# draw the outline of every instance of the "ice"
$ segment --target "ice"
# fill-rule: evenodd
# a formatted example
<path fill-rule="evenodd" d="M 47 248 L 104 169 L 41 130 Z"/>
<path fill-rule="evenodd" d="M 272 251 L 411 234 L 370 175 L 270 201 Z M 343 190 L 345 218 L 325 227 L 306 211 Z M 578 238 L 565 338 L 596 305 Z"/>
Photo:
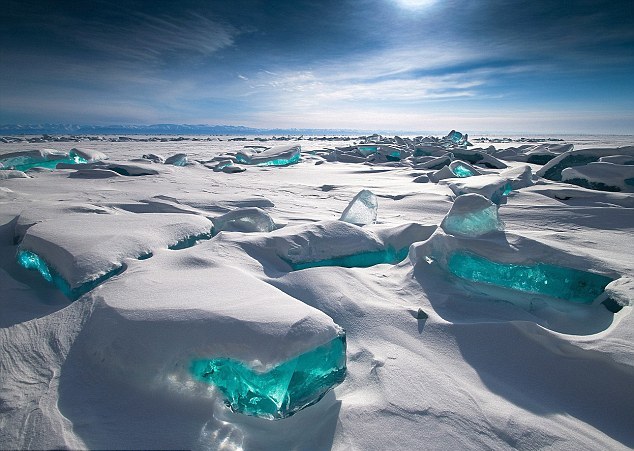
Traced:
<path fill-rule="evenodd" d="M 469 193 L 474 193 L 482 195 L 497 204 L 501 204 L 504 199 L 512 190 L 512 183 L 507 179 L 494 174 L 487 174 L 474 177 L 459 179 L 457 178 L 441 181 L 441 183 L 447 184 L 457 197 L 458 196 Z"/>
<path fill-rule="evenodd" d="M 277 227 L 274 221 L 266 212 L 259 208 L 255 207 L 238 209 L 212 219 L 214 225 L 212 233 L 216 234 L 222 231 L 233 231 L 249 233 L 250 232 L 269 232 L 275 230 Z"/>
<path fill-rule="evenodd" d="M 227 358 L 199 359 L 193 362 L 191 368 L 194 377 L 214 385 L 223 393 L 227 405 L 235 412 L 271 419 L 281 419 L 292 415 L 298 411 L 317 402 L 331 389 L 343 381 L 346 374 L 346 345 L 345 334 L 341 333 L 338 337 L 325 344 L 292 359 L 282 363 L 267 371 L 255 371 L 242 362 Z"/>
<path fill-rule="evenodd" d="M 10 170 L 4 169 L 6 170 L 0 170 L 0 180 L 6 179 L 17 178 L 30 178 L 27 174 L 22 171 L 14 170 Z"/>
<path fill-rule="evenodd" d="M 301 145 L 288 145 L 276 146 L 263 151 L 259 153 L 256 153 L 241 151 L 236 154 L 236 158 L 237 162 L 250 165 L 267 166 L 286 166 L 298 163 L 301 157 Z"/>
<path fill-rule="evenodd" d="M 448 268 L 451 273 L 461 278 L 476 282 L 495 285 L 521 291 L 541 294 L 575 303 L 590 304 L 603 292 L 605 288 L 613 279 L 605 276 L 569 268 L 541 263 L 534 265 L 525 265 L 496 262 L 472 253 L 457 251 L 448 257 Z"/>
<path fill-rule="evenodd" d="M 151 153 L 147 154 L 143 154 L 141 158 L 146 159 L 155 163 L 159 163 L 161 164 L 165 162 L 165 158 L 162 156 L 157 154 Z"/>
<path fill-rule="evenodd" d="M 591 189 L 603 191 L 621 192 L 634 192 L 634 166 L 629 165 L 598 161 L 582 166 L 567 168 L 562 171 L 562 181 Z"/>
<path fill-rule="evenodd" d="M 73 151 L 69 153 L 48 149 L 42 149 L 40 150 L 35 150 L 16 152 L 5 154 L 0 160 L 0 169 L 9 169 L 21 171 L 26 171 L 33 168 L 45 168 L 52 169 L 56 167 L 58 163 L 75 164 L 85 163 L 89 161 L 77 153 Z"/>
<path fill-rule="evenodd" d="M 498 212 L 498 206 L 479 194 L 465 194 L 457 197 L 454 202 L 451 209 L 442 221 L 441 226 L 446 233 L 466 237 L 474 237 L 495 231 L 500 231 L 504 229 L 504 223 L 499 219 Z"/>
<path fill-rule="evenodd" d="M 349 223 L 361 226 L 370 224 L 376 222 L 378 206 L 378 201 L 375 195 L 370 190 L 364 189 L 356 195 L 342 213 L 340 220 Z"/>
<path fill-rule="evenodd" d="M 369 267 L 380 264 L 397 264 L 407 257 L 409 248 L 406 247 L 399 250 L 388 248 L 384 250 L 364 252 L 356 254 L 336 257 L 317 261 L 295 262 L 288 262 L 293 270 L 299 270 L 309 268 L 331 266 L 337 266 L 349 268 L 353 268 L 357 267 L 362 268 Z"/>
<path fill-rule="evenodd" d="M 165 160 L 164 164 L 169 164 L 177 166 L 186 166 L 188 163 L 188 159 L 187 154 L 183 153 L 179 153 L 169 157 Z"/>
<path fill-rule="evenodd" d="M 124 269 L 123 265 L 114 268 L 102 275 L 88 282 L 73 287 L 58 273 L 53 269 L 37 254 L 33 252 L 23 250 L 19 250 L 16 257 L 18 264 L 26 269 L 35 270 L 47 281 L 55 285 L 65 296 L 71 300 L 75 300 L 87 293 L 105 281 L 114 276 L 121 273 Z"/>
<path fill-rule="evenodd" d="M 469 165 L 463 163 L 459 161 L 453 161 L 449 167 L 456 176 L 461 178 L 474 176 L 475 175 L 479 175 L 479 172 Z"/>
<path fill-rule="evenodd" d="M 582 166 L 598 161 L 601 158 L 616 155 L 622 155 L 634 157 L 634 146 L 611 148 L 600 148 L 573 150 L 566 152 L 551 160 L 538 171 L 537 175 L 551 180 L 558 181 L 562 181 L 562 171 L 567 168 Z"/>

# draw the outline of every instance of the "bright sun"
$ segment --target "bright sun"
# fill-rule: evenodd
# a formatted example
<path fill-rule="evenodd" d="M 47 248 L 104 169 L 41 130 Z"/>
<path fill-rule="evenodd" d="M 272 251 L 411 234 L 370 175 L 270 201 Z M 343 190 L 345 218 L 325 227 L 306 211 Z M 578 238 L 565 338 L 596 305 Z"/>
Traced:
<path fill-rule="evenodd" d="M 399 7 L 407 9 L 421 9 L 433 5 L 437 0 L 393 0 Z"/>

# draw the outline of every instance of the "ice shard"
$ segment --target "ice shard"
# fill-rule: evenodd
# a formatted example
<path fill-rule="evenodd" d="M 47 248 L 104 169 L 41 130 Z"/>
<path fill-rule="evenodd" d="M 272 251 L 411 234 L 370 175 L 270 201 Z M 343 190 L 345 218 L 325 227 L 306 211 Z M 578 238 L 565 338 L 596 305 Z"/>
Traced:
<path fill-rule="evenodd" d="M 449 234 L 466 237 L 476 237 L 490 232 L 504 230 L 504 225 L 498 214 L 498 206 L 479 194 L 464 194 L 456 198 L 451 209 L 442 221 L 441 226 L 444 231 Z"/>
<path fill-rule="evenodd" d="M 541 294 L 575 303 L 590 304 L 599 296 L 613 279 L 605 276 L 575 269 L 540 263 L 533 265 L 524 265 L 496 262 L 469 252 L 457 251 L 450 255 L 448 259 L 448 268 L 451 273 L 461 278 L 475 282 L 499 286 L 525 292 Z"/>
<path fill-rule="evenodd" d="M 263 372 L 254 370 L 244 363 L 233 359 L 225 358 L 197 359 L 192 362 L 191 371 L 195 378 L 214 385 L 222 392 L 226 403 L 233 411 L 244 414 L 273 420 L 285 418 L 304 408 L 316 403 L 330 390 L 344 380 L 346 373 L 346 339 L 343 333 L 327 343 Z"/>
<path fill-rule="evenodd" d="M 376 222 L 378 206 L 378 201 L 375 195 L 369 190 L 364 189 L 355 196 L 343 212 L 339 220 L 361 226 Z"/>

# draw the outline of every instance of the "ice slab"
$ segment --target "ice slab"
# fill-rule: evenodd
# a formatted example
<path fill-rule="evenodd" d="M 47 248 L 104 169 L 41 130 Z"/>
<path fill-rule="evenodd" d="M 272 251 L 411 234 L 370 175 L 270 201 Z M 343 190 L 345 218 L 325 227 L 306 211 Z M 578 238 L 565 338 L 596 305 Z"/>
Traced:
<path fill-rule="evenodd" d="M 564 300 L 575 303 L 590 304 L 599 296 L 613 279 L 605 276 L 570 268 L 540 263 L 533 265 L 525 265 L 497 262 L 469 252 L 458 251 L 451 254 L 448 259 L 448 268 L 451 273 L 461 278 L 475 282 L 489 284 L 531 293 L 536 293 Z"/>
<path fill-rule="evenodd" d="M 255 207 L 238 209 L 212 219 L 214 225 L 212 233 L 216 234 L 222 231 L 233 231 L 249 233 L 252 232 L 270 232 L 276 229 L 277 226 L 271 217 L 266 212 L 259 208 Z"/>
<path fill-rule="evenodd" d="M 37 255 L 53 271 L 64 279 L 73 292 L 120 268 L 126 258 L 137 258 L 150 252 L 176 245 L 184 240 L 210 233 L 212 224 L 206 217 L 188 214 L 155 213 L 149 214 L 69 214 L 55 216 L 32 225 L 27 229 L 19 247 L 19 251 L 27 251 Z"/>
<path fill-rule="evenodd" d="M 73 151 L 68 153 L 49 149 L 40 149 L 38 150 L 32 150 L 8 153 L 3 155 L 0 159 L 0 169 L 8 169 L 20 171 L 26 171 L 33 168 L 45 168 L 54 169 L 59 163 L 72 164 L 88 163 L 88 160 L 77 153 Z"/>
<path fill-rule="evenodd" d="M 301 158 L 301 145 L 283 145 L 281 146 L 275 146 L 259 153 L 256 153 L 241 151 L 236 154 L 236 162 L 250 165 L 267 166 L 285 166 L 295 164 L 299 162 Z"/>
<path fill-rule="evenodd" d="M 441 226 L 446 233 L 453 235 L 468 237 L 474 237 L 495 231 L 500 231 L 504 229 L 504 223 L 499 219 L 498 210 L 498 206 L 493 203 L 482 195 L 472 193 L 458 196 L 455 200 L 451 209 L 442 221 Z"/>
<path fill-rule="evenodd" d="M 22 171 L 16 170 L 6 169 L 4 170 L 0 170 L 0 180 L 6 179 L 17 178 L 30 178 L 27 174 Z"/>
<path fill-rule="evenodd" d="M 622 192 L 634 192 L 634 166 L 629 165 L 598 161 L 582 166 L 567 168 L 562 171 L 562 181 L 587 188 L 601 191 Z"/>
<path fill-rule="evenodd" d="M 193 379 L 217 383 L 222 390 L 224 370 L 237 369 L 246 380 L 233 379 L 233 384 L 252 383 L 257 377 L 278 368 L 274 375 L 294 376 L 292 404 L 280 405 L 279 416 L 316 401 L 332 384 L 320 385 L 319 375 L 330 377 L 333 384 L 340 381 L 341 370 L 345 371 L 345 340 L 342 329 L 327 315 L 245 272 L 224 264 L 223 258 L 215 258 L 211 253 L 192 249 L 176 253 L 160 253 L 148 260 L 131 262 L 129 270 L 118 276 L 117 283 L 105 284 L 87 295 L 86 302 L 94 302 L 95 306 L 82 334 L 82 342 L 78 345 L 86 362 L 98 366 L 101 374 L 141 387 L 175 388 L 179 392 L 187 391 Z M 245 368 L 230 365 L 222 370 L 216 380 L 204 369 L 211 362 L 240 362 Z M 195 396 L 215 394 L 194 389 Z M 191 371 L 199 366 L 195 362 L 201 363 L 203 372 Z M 314 379 L 301 382 L 303 374 Z M 200 246 L 211 246 L 211 241 Z"/>
<path fill-rule="evenodd" d="M 342 221 L 361 226 L 370 224 L 376 222 L 378 210 L 378 201 L 376 196 L 369 190 L 364 189 L 358 193 L 344 210 L 340 218 L 341 222 Z"/>
<path fill-rule="evenodd" d="M 537 172 L 537 175 L 551 180 L 558 181 L 562 181 L 562 171 L 567 168 L 582 166 L 597 161 L 601 158 L 616 155 L 624 155 L 634 157 L 634 146 L 627 146 L 627 147 L 572 150 L 562 154 L 550 161 Z"/>
<path fill-rule="evenodd" d="M 165 160 L 164 164 L 170 164 L 176 166 L 186 166 L 188 163 L 188 159 L 187 154 L 183 153 L 179 153 L 169 157 Z"/>
<path fill-rule="evenodd" d="M 298 270 L 317 267 L 333 266 L 337 266 L 349 268 L 356 268 L 354 267 L 364 268 L 374 266 L 380 264 L 397 264 L 404 260 L 408 254 L 409 246 L 398 250 L 391 248 L 375 251 L 365 252 L 315 261 L 297 262 L 288 262 L 293 270 Z"/>
<path fill-rule="evenodd" d="M 461 179 L 447 179 L 440 182 L 447 184 L 452 191 L 458 196 L 470 193 L 480 194 L 495 203 L 500 204 L 503 200 L 512 190 L 512 184 L 505 178 L 493 174 L 483 175 Z"/>
<path fill-rule="evenodd" d="M 191 371 L 196 378 L 214 385 L 223 393 L 226 403 L 233 411 L 249 415 L 270 419 L 278 419 L 285 418 L 304 408 L 316 403 L 330 390 L 344 380 L 346 373 L 346 345 L 345 334 L 341 334 L 327 343 L 263 372 L 255 371 L 242 362 L 227 358 L 199 359 L 192 362 Z"/>

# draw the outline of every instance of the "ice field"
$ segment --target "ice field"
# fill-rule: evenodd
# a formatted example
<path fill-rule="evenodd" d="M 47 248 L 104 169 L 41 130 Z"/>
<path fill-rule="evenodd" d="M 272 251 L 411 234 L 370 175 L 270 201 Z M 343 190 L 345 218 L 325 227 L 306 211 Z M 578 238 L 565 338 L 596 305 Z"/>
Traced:
<path fill-rule="evenodd" d="M 634 445 L 634 316 L 634 137 L 597 137 L 527 140 L 474 137 L 453 130 L 445 136 L 259 139 L 134 137 L 33 142 L 3 139 L 0 150 L 0 449 L 183 449 L 236 450 L 391 449 L 631 449 Z"/>

